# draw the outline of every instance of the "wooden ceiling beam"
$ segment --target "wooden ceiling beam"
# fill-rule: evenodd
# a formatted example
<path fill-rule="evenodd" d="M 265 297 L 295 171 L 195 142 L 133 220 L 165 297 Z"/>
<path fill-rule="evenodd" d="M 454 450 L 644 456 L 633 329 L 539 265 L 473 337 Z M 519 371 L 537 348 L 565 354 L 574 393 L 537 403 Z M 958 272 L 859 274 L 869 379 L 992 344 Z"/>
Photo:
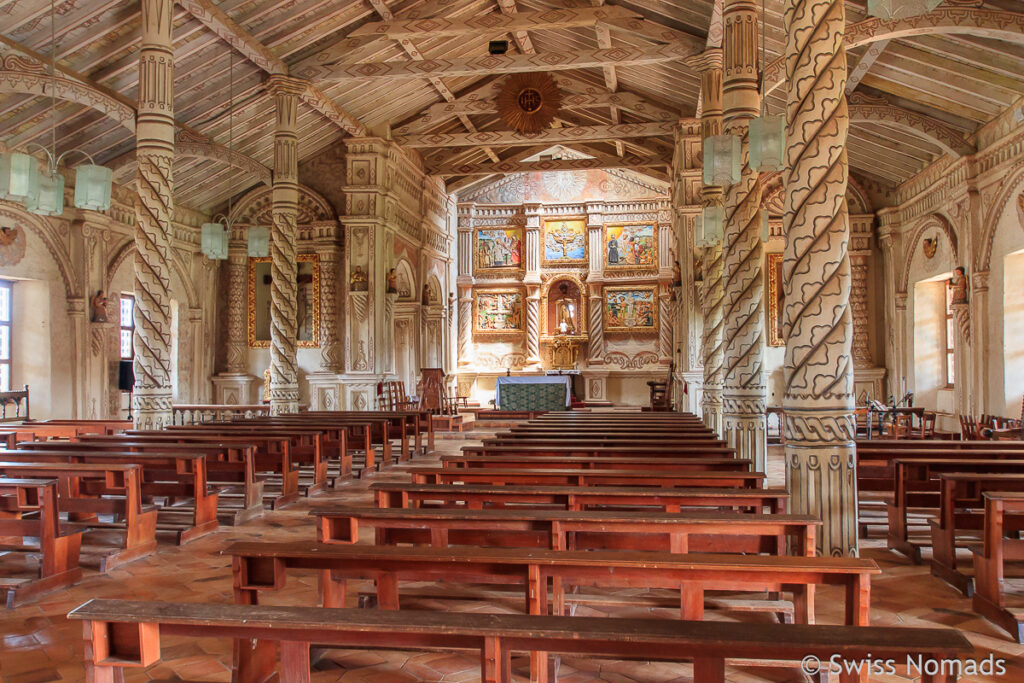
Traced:
<path fill-rule="evenodd" d="M 668 44 L 642 48 L 617 47 L 613 49 L 580 50 L 527 55 L 491 55 L 446 59 L 416 59 L 408 61 L 364 62 L 346 62 L 322 67 L 322 78 L 328 80 L 353 79 L 369 79 L 426 78 L 448 76 L 466 76 L 531 72 L 539 70 L 552 71 L 603 67 L 607 65 L 620 66 L 654 64 L 670 61 L 685 61 L 695 56 L 690 44 L 676 42 Z"/>
<path fill-rule="evenodd" d="M 618 78 L 614 64 L 602 66 L 605 87 L 612 93 L 618 91 Z M 611 48 L 611 36 L 607 24 L 602 23 L 595 26 L 595 30 L 598 47 L 606 50 Z M 617 106 L 609 106 L 611 120 L 613 124 L 621 124 L 621 112 Z M 614 142 L 617 156 L 622 157 L 626 153 L 622 141 L 617 140 Z M 605 0 L 590 0 L 593 5 L 599 7 L 604 5 Z"/>
<path fill-rule="evenodd" d="M 497 35 L 519 31 L 536 30 L 551 30 L 593 26 L 600 21 L 638 18 L 635 13 L 617 6 L 588 8 L 563 8 L 499 14 L 492 13 L 460 20 L 439 17 L 423 19 L 388 19 L 384 21 L 364 24 L 348 34 L 351 38 L 374 37 L 396 40 L 437 38 L 443 36 L 482 35 Z M 371 6 L 381 0 L 370 0 Z"/>
<path fill-rule="evenodd" d="M 849 95 L 854 92 L 863 77 L 886 48 L 890 41 L 888 40 L 883 40 L 869 44 L 864 53 L 853 68 L 850 69 L 845 90 L 846 94 Z"/>
<path fill-rule="evenodd" d="M 555 159 L 524 162 L 503 161 L 495 163 L 479 163 L 453 164 L 427 168 L 429 173 L 443 176 L 484 175 L 538 171 L 576 170 L 616 168 L 640 168 L 663 167 L 667 165 L 663 158 L 644 157 L 628 155 L 622 157 L 605 155 L 581 159 Z"/>
<path fill-rule="evenodd" d="M 517 46 L 522 54 L 533 54 L 536 52 L 527 29 L 510 31 Z M 518 15 L 518 9 L 516 0 L 497 0 L 499 8 L 503 14 L 510 17 Z"/>
<path fill-rule="evenodd" d="M 931 118 L 912 111 L 891 105 L 887 102 L 857 101 L 859 94 L 848 107 L 851 124 L 865 121 L 881 123 L 924 138 L 936 145 L 945 153 L 955 158 L 974 153 L 975 149 L 965 138 L 956 131 Z"/>
<path fill-rule="evenodd" d="M 637 137 L 641 138 L 664 135 L 673 136 L 675 123 L 666 122 L 651 122 L 653 123 L 611 125 L 545 129 L 537 133 L 527 135 L 513 131 L 486 131 L 464 134 L 436 133 L 423 135 L 396 136 L 394 140 L 399 144 L 412 148 L 449 147 L 491 145 L 518 146 L 542 143 L 548 144 L 571 143 L 575 141 L 598 140 L 613 140 L 626 137 Z"/>

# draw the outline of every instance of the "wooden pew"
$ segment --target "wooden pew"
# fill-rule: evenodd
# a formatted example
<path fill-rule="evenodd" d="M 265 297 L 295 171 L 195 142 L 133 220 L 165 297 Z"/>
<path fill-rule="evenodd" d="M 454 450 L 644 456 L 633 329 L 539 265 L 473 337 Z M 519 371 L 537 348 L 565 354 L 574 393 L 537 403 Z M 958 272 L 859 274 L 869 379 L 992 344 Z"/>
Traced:
<path fill-rule="evenodd" d="M 746 472 L 751 470 L 752 460 L 732 457 L 692 457 L 670 458 L 638 457 L 569 457 L 549 458 L 523 454 L 519 455 L 495 455 L 473 456 L 441 455 L 442 467 L 453 469 L 498 468 L 512 468 L 535 469 L 551 468 L 562 469 L 640 469 L 653 471 L 677 469 L 685 470 L 728 471 Z"/>
<path fill-rule="evenodd" d="M 404 461 L 410 458 L 416 453 L 426 453 L 428 448 L 432 451 L 434 442 L 432 426 L 428 411 L 410 410 L 397 410 L 395 411 L 329 411 L 307 412 L 306 416 L 311 419 L 331 419 L 336 416 L 343 416 L 351 418 L 384 418 L 388 420 L 390 425 L 389 434 L 391 438 L 399 438 L 401 442 L 398 460 Z M 423 445 L 423 435 L 427 436 L 428 446 Z M 413 437 L 413 445 L 410 447 L 410 436 Z"/>
<path fill-rule="evenodd" d="M 329 431 L 345 429 L 347 445 L 352 448 L 360 447 L 364 453 L 363 471 L 376 471 L 381 464 L 391 464 L 393 457 L 393 449 L 389 434 L 392 421 L 389 417 L 352 416 L 345 413 L 312 413 L 301 413 L 243 420 L 237 418 L 234 422 L 246 423 L 309 426 L 324 428 Z M 378 442 L 382 448 L 383 461 L 377 460 L 375 446 Z"/>
<path fill-rule="evenodd" d="M 466 456 L 486 457 L 492 455 L 531 455 L 543 457 L 621 457 L 625 456 L 642 457 L 660 457 L 665 458 L 709 455 L 715 457 L 725 457 L 734 453 L 734 449 L 726 447 L 724 443 L 720 446 L 684 445 L 668 447 L 661 446 L 656 441 L 629 445 L 598 445 L 594 446 L 569 444 L 557 446 L 544 443 L 536 444 L 512 444 L 500 446 L 466 445 L 461 448 L 461 453 Z"/>
<path fill-rule="evenodd" d="M 205 442 L 183 443 L 165 439 L 155 440 L 145 437 L 84 435 L 71 442 L 46 442 L 42 444 L 25 443 L 22 449 L 34 449 L 80 451 L 84 449 L 121 452 L 189 453 L 205 455 L 208 483 L 218 491 L 218 511 L 220 523 L 238 525 L 262 516 L 264 511 L 263 500 L 264 482 L 256 477 L 256 444 L 241 442 Z"/>
<path fill-rule="evenodd" d="M 577 584 L 608 588 L 659 588 L 680 590 L 680 613 L 682 619 L 703 619 L 705 591 L 792 591 L 797 623 L 814 623 L 814 586 L 835 584 L 845 588 L 845 623 L 849 625 L 868 625 L 870 610 L 870 576 L 881 573 L 874 561 L 855 558 L 794 557 L 755 555 L 683 554 L 649 552 L 548 550 L 544 549 L 453 547 L 444 548 L 349 545 L 300 542 L 284 543 L 233 543 L 223 552 L 233 558 L 235 602 L 241 604 L 257 604 L 260 592 L 282 590 L 289 569 L 320 570 L 322 602 L 329 607 L 344 606 L 347 579 L 375 578 L 377 603 L 382 609 L 399 610 L 399 581 L 438 581 L 523 585 L 529 614 L 547 615 L 548 579 L 562 579 L 553 583 L 553 607 L 556 614 L 565 613 L 562 585 Z"/>
<path fill-rule="evenodd" d="M 811 516 L 778 514 L 773 515 L 709 512 L 693 512 L 669 514 L 646 511 L 584 511 L 517 509 L 466 510 L 462 509 L 336 508 L 315 510 L 309 513 L 317 518 L 318 541 L 325 543 L 356 543 L 361 528 L 374 529 L 377 545 L 404 543 L 437 547 L 460 545 L 503 547 L 529 547 L 558 549 L 647 550 L 678 553 L 694 552 L 786 554 L 786 540 L 790 541 L 792 555 L 814 556 L 816 533 L 822 522 Z"/>
<path fill-rule="evenodd" d="M 490 468 L 454 469 L 423 467 L 409 470 L 414 484 L 454 484 L 566 486 L 621 486 L 670 488 L 703 487 L 758 488 L 763 486 L 765 474 L 758 472 L 719 472 L 711 471 L 587 469 L 507 469 Z"/>
<path fill-rule="evenodd" d="M 665 512 L 679 512 L 682 507 L 734 509 L 762 513 L 784 513 L 789 494 L 785 489 L 772 488 L 758 489 L 731 489 L 710 487 L 687 489 L 667 489 L 643 487 L 566 487 L 458 485 L 439 485 L 378 482 L 370 485 L 370 490 L 374 492 L 377 508 L 444 507 L 462 506 L 468 509 L 480 509 L 508 506 L 578 510 L 612 506 L 619 508 L 640 507 L 658 508 Z"/>
<path fill-rule="evenodd" d="M 2 460 L 16 462 L 39 462 L 137 464 L 143 469 L 142 494 L 146 497 L 165 497 L 169 502 L 184 499 L 192 501 L 191 507 L 165 505 L 159 511 L 157 529 L 174 532 L 177 543 L 182 544 L 218 530 L 219 526 L 217 515 L 218 494 L 209 487 L 206 471 L 206 455 L 194 453 L 154 452 L 135 452 L 88 448 L 77 450 L 73 448 L 46 449 L 47 443 L 34 442 L 19 445 L 19 450 L 2 452 Z"/>
<path fill-rule="evenodd" d="M 102 443 L 115 444 L 121 439 L 136 442 L 171 445 L 200 444 L 208 445 L 213 443 L 236 447 L 255 448 L 254 470 L 256 474 L 269 472 L 279 477 L 281 482 L 279 495 L 270 494 L 270 504 L 272 509 L 277 509 L 298 500 L 300 496 L 298 466 L 291 459 L 291 439 L 287 437 L 272 437 L 264 434 L 257 438 L 248 438 L 236 435 L 216 435 L 199 432 L 192 433 L 153 430 L 149 431 L 134 431 L 123 436 L 106 437 L 92 436 L 82 436 L 77 439 L 85 443 Z"/>
<path fill-rule="evenodd" d="M 543 445 L 548 445 L 556 447 L 603 446 L 608 447 L 659 446 L 667 450 L 690 446 L 710 449 L 727 447 L 727 443 L 714 436 L 691 436 L 665 435 L 636 439 L 629 435 L 611 436 L 604 434 L 587 435 L 568 430 L 557 435 L 517 435 L 509 437 L 500 435 L 493 438 L 480 439 L 485 448 Z"/>
<path fill-rule="evenodd" d="M 156 534 L 157 510 L 142 504 L 141 466 L 116 464 L 13 462 L 0 462 L 0 476 L 11 478 L 35 478 L 56 480 L 58 484 L 58 506 L 61 513 L 68 513 L 68 522 L 60 524 L 63 529 L 74 530 L 119 528 L 124 530 L 124 536 L 120 549 L 102 553 L 100 560 L 100 571 L 104 572 L 153 553 L 157 545 Z M 112 514 L 124 522 L 102 522 L 97 518 L 97 514 Z"/>
<path fill-rule="evenodd" d="M 291 462 L 300 466 L 306 463 L 311 469 L 311 482 L 305 485 L 301 484 L 301 472 L 295 473 L 300 480 L 297 484 L 304 495 L 309 496 L 327 490 L 327 480 L 328 458 L 324 446 L 325 435 L 323 430 L 304 426 L 290 426 L 260 425 L 252 423 L 222 423 L 181 426 L 168 426 L 163 431 L 173 434 L 185 433 L 201 435 L 208 439 L 229 436 L 236 436 L 258 442 L 264 437 L 289 439 Z M 137 434 L 132 431 L 128 434 Z"/>
<path fill-rule="evenodd" d="M 108 434 L 109 435 L 121 433 L 134 427 L 132 420 L 110 419 L 49 419 L 45 420 L 26 420 L 24 424 L 30 428 L 36 425 L 45 427 L 54 426 L 74 426 L 80 428 L 80 433 Z"/>
<path fill-rule="evenodd" d="M 960 570 L 956 555 L 956 547 L 977 547 L 977 538 L 963 532 L 976 532 L 984 529 L 984 492 L 1024 491 L 1024 474 L 982 473 L 950 473 L 940 475 L 940 512 L 938 517 L 930 522 L 932 545 L 931 573 L 957 588 L 967 597 L 972 597 L 974 586 L 973 577 Z M 1016 530 L 1024 529 L 1024 525 L 1017 525 Z"/>
<path fill-rule="evenodd" d="M 7 607 L 12 608 L 40 594 L 70 586 L 81 578 L 82 572 L 79 562 L 81 532 L 62 533 L 60 525 L 57 481 L 50 479 L 0 478 L 0 548 L 28 552 L 41 555 L 36 576 L 31 579 L 3 577 L 0 581 L 0 592 Z"/>
<path fill-rule="evenodd" d="M 1024 608 L 1008 606 L 1005 591 L 1005 578 L 1020 578 L 1020 572 L 1008 572 L 1008 565 L 1018 567 L 1024 559 L 1024 541 L 1020 537 L 1019 531 L 1024 527 L 1024 492 L 984 492 L 985 509 L 983 547 L 974 549 L 973 559 L 975 587 L 972 604 L 975 611 L 1007 631 L 1017 643 L 1024 643 Z"/>
<path fill-rule="evenodd" d="M 866 449 L 862 451 L 858 449 L 857 475 L 858 491 L 893 492 L 895 470 L 893 463 L 897 460 L 922 459 L 932 459 L 961 460 L 975 458 L 983 460 L 1024 460 L 1024 451 L 1013 449 L 1001 449 L 993 442 L 969 442 L 973 443 L 989 443 L 990 449 L 945 449 L 934 447 L 923 449 L 906 449 L 884 450 Z"/>
<path fill-rule="evenodd" d="M 909 526 L 910 513 L 937 515 L 940 508 L 939 475 L 945 473 L 969 472 L 992 473 L 1019 473 L 1024 471 L 1024 463 L 1013 460 L 1000 460 L 962 459 L 921 459 L 894 460 L 894 501 L 887 504 L 888 532 L 888 548 L 904 554 L 916 564 L 921 564 L 921 543 L 910 539 Z"/>
<path fill-rule="evenodd" d="M 726 665 L 765 660 L 801 661 L 810 654 L 826 663 L 834 654 L 849 662 L 868 659 L 904 661 L 913 656 L 928 660 L 953 660 L 970 655 L 974 647 L 957 630 L 819 625 L 738 624 L 723 622 L 670 622 L 665 620 L 423 612 L 236 605 L 224 605 L 91 600 L 72 611 L 67 618 L 84 622 L 86 667 L 89 679 L 97 683 L 119 681 L 125 672 L 151 666 L 161 661 L 160 636 L 230 638 L 246 644 L 232 679 L 244 683 L 267 680 L 274 676 L 279 662 L 282 683 L 310 683 L 312 663 L 310 653 L 312 646 L 351 649 L 385 646 L 394 650 L 478 650 L 481 664 L 481 680 L 490 683 L 512 683 L 511 653 L 548 651 L 590 657 L 693 662 L 694 680 L 704 683 L 725 683 Z M 867 682 L 867 673 L 841 673 L 840 683 Z M 955 675 L 924 675 L 922 683 L 944 683 L 957 680 Z"/>

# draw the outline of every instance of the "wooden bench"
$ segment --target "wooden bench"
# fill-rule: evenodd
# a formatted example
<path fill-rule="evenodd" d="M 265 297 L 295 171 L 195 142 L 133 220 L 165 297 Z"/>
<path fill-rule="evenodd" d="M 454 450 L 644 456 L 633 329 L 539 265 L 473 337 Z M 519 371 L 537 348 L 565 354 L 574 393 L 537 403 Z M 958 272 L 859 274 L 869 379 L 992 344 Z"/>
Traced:
<path fill-rule="evenodd" d="M 466 445 L 461 448 L 461 453 L 466 456 L 486 457 L 492 455 L 529 455 L 554 458 L 571 457 L 621 457 L 625 456 L 670 458 L 677 457 L 696 457 L 706 455 L 714 457 L 724 457 L 734 454 L 734 449 L 728 448 L 723 442 L 722 446 L 684 445 L 665 447 L 659 445 L 655 442 L 647 442 L 646 444 L 638 443 L 630 445 L 596 445 L 592 446 L 567 444 L 559 446 L 543 444 L 513 444 L 498 446 Z"/>
<path fill-rule="evenodd" d="M 241 524 L 264 515 L 263 498 L 264 482 L 256 476 L 257 449 L 255 444 L 242 442 L 205 442 L 183 443 L 167 440 L 152 440 L 145 437 L 83 435 L 73 442 L 47 442 L 43 444 L 24 444 L 25 449 L 34 449 L 80 451 L 84 449 L 121 452 L 192 453 L 206 456 L 208 484 L 218 491 L 218 516 L 220 523 L 232 525 Z"/>
<path fill-rule="evenodd" d="M 88 529 L 108 530 L 114 528 L 124 530 L 124 537 L 119 550 L 102 553 L 99 570 L 104 572 L 153 553 L 157 545 L 156 532 L 157 512 L 155 508 L 142 506 L 141 465 L 82 463 L 49 463 L 0 461 L 0 476 L 12 478 L 35 478 L 56 480 L 58 485 L 58 505 L 60 512 L 68 514 L 68 522 L 61 524 L 62 529 L 81 531 Z M 121 521 L 105 522 L 98 519 L 99 514 L 112 515 Z"/>
<path fill-rule="evenodd" d="M 28 420 L 24 421 L 25 426 L 32 428 L 38 425 L 44 428 L 52 426 L 71 426 L 80 428 L 80 433 L 110 434 L 118 434 L 134 427 L 132 420 L 112 419 L 48 419 L 46 420 Z"/>
<path fill-rule="evenodd" d="M 834 655 L 851 662 L 871 659 L 905 662 L 909 656 L 930 660 L 955 660 L 974 652 L 970 642 L 957 630 L 819 625 L 738 624 L 723 622 L 670 622 L 664 620 L 423 612 L 143 602 L 93 599 L 70 612 L 67 618 L 84 622 L 87 677 L 96 683 L 113 683 L 127 671 L 150 667 L 161 661 L 161 636 L 232 638 L 245 644 L 232 679 L 240 683 L 271 680 L 280 664 L 279 680 L 285 683 L 311 682 L 311 646 L 352 649 L 381 647 L 404 650 L 477 650 L 481 664 L 481 680 L 485 683 L 512 683 L 511 653 L 555 652 L 589 657 L 693 662 L 694 680 L 703 683 L 726 683 L 726 664 L 771 661 L 801 662 L 809 654 L 826 663 Z M 944 683 L 956 680 L 956 675 L 923 675 L 921 683 Z M 866 674 L 841 673 L 841 683 L 868 682 Z"/>
<path fill-rule="evenodd" d="M 544 468 L 567 469 L 640 469 L 653 471 L 662 470 L 726 471 L 746 472 L 751 470 L 752 460 L 732 457 L 689 457 L 671 458 L 639 457 L 628 456 L 620 457 L 569 457 L 549 458 L 523 454 L 519 455 L 496 455 L 474 456 L 441 455 L 442 467 L 454 469 L 507 468 L 539 469 Z"/>
<path fill-rule="evenodd" d="M 1015 448 L 1007 449 L 1000 448 L 999 442 L 969 442 L 973 443 L 988 443 L 989 449 L 962 449 L 956 448 L 946 449 L 934 447 L 919 449 L 904 449 L 886 450 L 872 449 L 858 450 L 857 475 L 858 491 L 892 492 L 894 483 L 894 465 L 895 460 L 927 459 L 965 460 L 975 458 L 985 460 L 1024 460 L 1024 451 Z M 900 442 L 904 443 L 924 443 L 922 442 Z"/>
<path fill-rule="evenodd" d="M 552 607 L 557 615 L 565 612 L 564 586 L 579 584 L 600 588 L 655 588 L 679 590 L 681 619 L 703 619 L 705 591 L 787 591 L 793 593 L 797 623 L 815 623 L 814 586 L 835 584 L 845 588 L 845 623 L 849 625 L 868 625 L 870 610 L 870 576 L 881 573 L 874 561 L 855 558 L 698 554 L 613 551 L 580 551 L 516 548 L 449 547 L 443 548 L 352 545 L 298 542 L 283 543 L 240 542 L 232 544 L 223 552 L 233 557 L 235 601 L 240 604 L 257 604 L 260 592 L 282 590 L 289 568 L 320 571 L 320 594 L 325 607 L 344 607 L 347 579 L 374 578 L 378 606 L 383 609 L 399 610 L 399 581 L 439 581 L 523 586 L 529 614 L 548 614 L 548 579 L 561 579 L 552 583 Z"/>
<path fill-rule="evenodd" d="M 442 507 L 462 506 L 468 509 L 480 509 L 507 506 L 579 510 L 613 506 L 620 508 L 642 507 L 659 509 L 665 512 L 678 512 L 683 508 L 696 507 L 777 513 L 784 512 L 789 495 L 785 489 L 774 488 L 756 489 L 732 489 L 711 487 L 687 489 L 667 489 L 643 487 L 568 487 L 457 485 L 439 485 L 378 482 L 370 485 L 370 490 L 374 493 L 377 507 L 381 508 Z"/>
<path fill-rule="evenodd" d="M 33 578 L 7 577 L 0 579 L 0 592 L 7 607 L 12 608 L 40 594 L 70 586 L 81 578 L 82 572 L 79 562 L 81 532 L 62 533 L 60 524 L 57 482 L 51 479 L 0 478 L 0 550 L 25 552 L 41 555 L 37 572 Z"/>
<path fill-rule="evenodd" d="M 361 471 L 376 471 L 381 465 L 390 464 L 393 458 L 393 449 L 389 434 L 392 420 L 386 417 L 352 416 L 345 413 L 300 413 L 255 419 L 246 421 L 264 424 L 314 426 L 328 430 L 345 430 L 347 445 L 353 450 L 361 448 L 364 458 Z M 381 445 L 383 460 L 378 460 L 375 447 L 377 443 Z M 353 459 L 352 467 L 356 466 Z"/>
<path fill-rule="evenodd" d="M 1024 474 L 940 473 L 940 515 L 930 522 L 932 545 L 931 573 L 957 588 L 968 598 L 973 594 L 974 584 L 973 577 L 960 570 L 956 555 L 957 547 L 975 548 L 980 544 L 977 533 L 984 529 L 984 492 L 1024 491 Z M 1004 531 L 1024 530 L 1024 520 L 1012 518 L 1015 526 L 1011 527 L 1009 522 L 1005 523 Z"/>
<path fill-rule="evenodd" d="M 887 504 L 888 532 L 888 548 L 904 554 L 916 564 L 921 564 L 921 541 L 917 539 L 911 540 L 909 519 L 911 514 L 937 515 L 940 508 L 940 496 L 939 475 L 945 473 L 969 472 L 992 473 L 1018 473 L 1024 471 L 1024 464 L 1013 460 L 949 459 L 920 459 L 894 460 L 894 502 Z M 930 541 L 930 537 L 923 542 L 926 546 Z"/>
<path fill-rule="evenodd" d="M 454 484 L 566 486 L 622 486 L 667 488 L 706 487 L 761 488 L 766 474 L 758 472 L 731 472 L 676 470 L 564 469 L 507 469 L 489 468 L 457 469 L 423 467 L 409 470 L 414 484 Z"/>
<path fill-rule="evenodd" d="M 46 449 L 47 442 L 35 442 L 27 444 L 19 444 L 19 450 L 3 452 L 0 456 L 4 461 L 23 462 L 137 464 L 142 467 L 142 493 L 145 498 L 158 497 L 166 499 L 167 503 L 159 509 L 157 529 L 174 532 L 176 543 L 182 544 L 218 530 L 219 524 L 217 515 L 218 493 L 209 487 L 206 471 L 206 455 L 194 453 L 154 452 L 135 452 L 88 448 L 77 450 L 73 448 Z M 190 507 L 181 505 L 181 499 L 191 501 Z"/>
<path fill-rule="evenodd" d="M 641 511 L 594 511 L 491 509 L 484 510 L 372 508 L 317 509 L 309 514 L 317 517 L 318 541 L 326 543 L 356 543 L 361 528 L 375 529 L 375 541 L 379 546 L 403 543 L 441 547 L 456 545 L 566 549 L 645 550 L 679 553 L 694 552 L 786 554 L 786 540 L 790 541 L 790 554 L 814 556 L 816 532 L 822 522 L 811 516 L 778 514 L 774 515 L 710 512 L 693 512 L 670 514 Z"/>
<path fill-rule="evenodd" d="M 1005 578 L 1021 578 L 1019 567 L 1024 558 L 1024 543 L 1019 533 L 1024 524 L 1024 492 L 984 492 L 985 512 L 983 546 L 974 550 L 973 560 L 975 587 L 972 604 L 975 611 L 1007 631 L 1017 643 L 1024 643 L 1024 608 L 1008 606 L 1005 591 Z M 1010 568 L 1019 569 L 1011 573 Z"/>

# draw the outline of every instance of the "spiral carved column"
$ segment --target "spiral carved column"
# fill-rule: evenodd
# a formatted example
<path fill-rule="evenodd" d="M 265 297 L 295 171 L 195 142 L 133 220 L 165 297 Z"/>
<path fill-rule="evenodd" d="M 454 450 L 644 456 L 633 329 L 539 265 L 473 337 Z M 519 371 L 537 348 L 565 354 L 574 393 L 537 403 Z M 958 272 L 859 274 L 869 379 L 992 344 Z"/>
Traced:
<path fill-rule="evenodd" d="M 526 327 L 527 363 L 541 363 L 540 354 L 540 300 L 539 287 L 529 285 L 526 301 Z"/>
<path fill-rule="evenodd" d="M 765 472 L 767 447 L 765 410 L 766 390 L 763 374 L 764 328 L 761 227 L 760 208 L 762 194 L 759 174 L 748 166 L 748 121 L 759 113 L 760 101 L 757 86 L 757 50 L 758 8 L 752 0 L 727 0 L 723 8 L 724 37 L 723 48 L 723 103 L 725 132 L 740 136 L 743 140 L 741 177 L 726 192 L 723 266 L 724 298 L 723 308 L 725 351 L 723 378 L 723 422 L 726 438 L 739 457 L 751 458 L 757 471 Z"/>
<path fill-rule="evenodd" d="M 133 395 L 135 427 L 143 429 L 159 429 L 172 421 L 172 388 L 170 382 L 170 349 L 171 331 L 169 282 L 170 268 L 170 233 L 173 210 L 173 162 L 174 158 L 172 0 L 143 0 L 141 4 L 142 36 L 139 69 L 139 100 L 136 133 L 137 186 L 135 243 L 136 247 L 134 291 L 135 295 L 133 348 L 135 383 Z"/>
<path fill-rule="evenodd" d="M 247 277 L 248 257 L 244 241 L 230 244 L 228 263 L 227 355 L 226 362 L 226 372 L 234 374 L 243 374 L 247 372 L 248 366 L 247 321 L 246 299 L 247 295 Z"/>
<path fill-rule="evenodd" d="M 296 353 L 297 275 L 297 262 L 296 249 L 298 196 L 297 173 L 297 140 L 296 125 L 298 97 L 305 91 L 306 83 L 297 79 L 274 75 L 267 84 L 275 100 L 276 122 L 274 145 L 274 171 L 272 219 L 271 262 L 271 376 L 270 401 L 272 414 L 292 413 L 298 410 L 299 391 Z"/>
<path fill-rule="evenodd" d="M 849 118 L 845 93 L 847 66 L 844 46 L 845 8 L 843 0 L 792 0 L 786 8 L 788 93 L 788 170 L 784 216 L 786 236 L 784 263 L 785 299 L 784 332 L 786 340 L 785 395 L 787 480 L 792 497 L 793 512 L 818 516 L 825 522 L 819 537 L 819 552 L 827 556 L 857 555 L 857 510 L 851 345 L 853 330 L 850 307 L 851 271 L 848 249 L 849 219 L 846 198 L 848 171 L 846 148 Z"/>
<path fill-rule="evenodd" d="M 471 351 L 472 307 L 471 288 L 460 289 L 460 294 L 458 312 L 458 365 L 468 365 L 472 363 Z"/>
<path fill-rule="evenodd" d="M 605 351 L 603 323 L 603 303 L 600 288 L 592 288 L 589 299 L 588 313 L 589 317 L 588 364 L 599 364 L 604 362 Z"/>
<path fill-rule="evenodd" d="M 341 260 L 341 255 L 335 247 L 319 251 L 320 309 L 320 341 L 321 351 L 320 372 L 338 373 L 342 367 L 343 351 L 338 334 L 338 301 L 337 278 Z"/>
<path fill-rule="evenodd" d="M 704 269 L 702 299 L 703 333 L 702 337 L 703 377 L 702 411 L 705 424 L 717 434 L 723 437 L 722 398 L 722 386 L 724 355 L 724 346 L 722 308 L 724 295 L 723 282 L 723 257 L 721 241 L 717 241 L 704 248 L 702 257 Z M 722 118 L 722 50 L 709 48 L 702 56 L 698 66 L 701 71 L 701 93 L 702 97 L 701 130 L 702 139 L 721 134 Z M 724 200 L 722 188 L 714 185 L 703 185 L 700 193 L 703 207 L 721 206 Z"/>

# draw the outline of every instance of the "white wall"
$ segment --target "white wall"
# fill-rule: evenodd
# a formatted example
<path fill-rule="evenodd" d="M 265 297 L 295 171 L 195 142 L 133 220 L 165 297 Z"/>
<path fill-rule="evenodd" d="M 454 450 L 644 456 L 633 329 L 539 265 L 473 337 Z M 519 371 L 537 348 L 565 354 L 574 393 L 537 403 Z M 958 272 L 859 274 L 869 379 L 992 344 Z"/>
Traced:
<path fill-rule="evenodd" d="M 1024 395 L 1024 249 L 1006 256 L 1003 262 L 1005 264 L 1004 277 L 1000 279 L 1003 289 L 1003 327 L 1002 358 L 994 361 L 1002 360 L 1004 372 L 1003 392 L 1002 400 L 989 404 L 1002 415 L 1008 417 L 1019 416 Z"/>
<path fill-rule="evenodd" d="M 930 280 L 915 283 L 913 291 L 914 311 L 913 361 L 914 379 L 913 386 L 915 406 L 922 406 L 934 410 L 939 409 L 938 392 L 946 386 L 944 366 L 946 362 L 945 331 L 946 320 L 945 313 L 945 282 L 940 280 Z"/>

